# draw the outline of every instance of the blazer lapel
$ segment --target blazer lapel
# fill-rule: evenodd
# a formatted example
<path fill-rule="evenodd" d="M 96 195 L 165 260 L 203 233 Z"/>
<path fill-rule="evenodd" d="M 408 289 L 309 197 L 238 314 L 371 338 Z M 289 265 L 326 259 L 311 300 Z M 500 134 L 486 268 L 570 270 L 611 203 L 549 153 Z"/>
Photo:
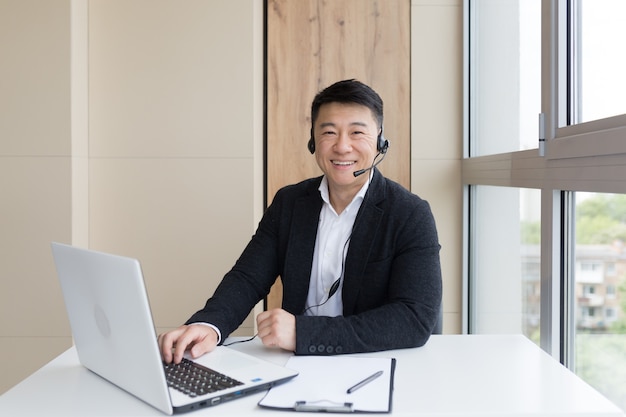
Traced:
<path fill-rule="evenodd" d="M 289 292 L 289 296 L 284 296 L 283 301 L 289 300 L 292 304 L 284 304 L 282 308 L 295 314 L 300 314 L 304 309 L 308 292 L 315 244 L 322 201 L 317 189 L 319 181 L 316 186 L 311 188 L 309 194 L 295 201 L 294 212 L 289 234 L 287 252 L 285 258 L 284 276 L 288 278 L 283 279 L 284 291 Z"/>

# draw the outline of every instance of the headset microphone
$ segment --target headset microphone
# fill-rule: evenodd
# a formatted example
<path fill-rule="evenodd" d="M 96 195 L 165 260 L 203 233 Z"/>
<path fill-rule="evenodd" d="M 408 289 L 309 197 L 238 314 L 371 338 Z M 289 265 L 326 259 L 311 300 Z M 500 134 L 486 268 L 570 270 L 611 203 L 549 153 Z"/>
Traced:
<path fill-rule="evenodd" d="M 382 156 L 380 160 L 372 164 L 370 167 L 363 169 L 358 170 L 353 172 L 354 177 L 357 177 L 372 169 L 382 162 L 386 155 L 386 152 L 379 152 L 377 156 L 375 157 L 377 157 L 382 154 Z"/>

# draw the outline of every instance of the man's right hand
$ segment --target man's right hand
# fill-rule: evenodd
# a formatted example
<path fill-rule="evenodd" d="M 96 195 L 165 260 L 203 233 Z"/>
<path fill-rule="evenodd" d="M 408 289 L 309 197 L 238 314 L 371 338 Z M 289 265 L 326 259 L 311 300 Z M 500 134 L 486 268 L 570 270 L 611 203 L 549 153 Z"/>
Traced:
<path fill-rule="evenodd" d="M 184 325 L 174 330 L 162 334 L 158 336 L 158 341 L 163 361 L 166 363 L 180 363 L 186 350 L 189 351 L 193 359 L 211 351 L 216 347 L 218 340 L 217 332 L 209 326 L 198 324 L 192 324 L 190 325 Z"/>

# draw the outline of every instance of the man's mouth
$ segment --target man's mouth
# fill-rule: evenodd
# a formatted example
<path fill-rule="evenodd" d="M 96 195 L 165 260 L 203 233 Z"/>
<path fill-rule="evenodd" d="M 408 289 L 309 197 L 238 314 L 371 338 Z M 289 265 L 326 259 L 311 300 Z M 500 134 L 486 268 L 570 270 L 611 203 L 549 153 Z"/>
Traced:
<path fill-rule="evenodd" d="M 341 161 L 331 160 L 332 164 L 338 166 L 350 166 L 355 164 L 357 162 L 353 161 Z"/>

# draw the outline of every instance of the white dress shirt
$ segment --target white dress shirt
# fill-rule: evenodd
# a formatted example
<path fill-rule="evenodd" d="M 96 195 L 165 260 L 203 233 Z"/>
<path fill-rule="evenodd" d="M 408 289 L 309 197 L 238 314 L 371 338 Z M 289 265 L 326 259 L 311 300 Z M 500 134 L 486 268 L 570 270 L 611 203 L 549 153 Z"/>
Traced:
<path fill-rule="evenodd" d="M 369 185 L 369 181 L 365 183 L 348 206 L 338 215 L 330 203 L 327 177 L 323 177 L 319 190 L 324 203 L 320 213 L 317 236 L 315 246 L 308 295 L 304 315 L 327 316 L 332 317 L 342 315 L 343 311 L 342 295 L 343 277 L 345 266 L 345 260 L 353 227 L 356 217 Z M 338 290 L 329 298 L 329 292 L 334 282 L 339 279 L 340 283 Z"/>

